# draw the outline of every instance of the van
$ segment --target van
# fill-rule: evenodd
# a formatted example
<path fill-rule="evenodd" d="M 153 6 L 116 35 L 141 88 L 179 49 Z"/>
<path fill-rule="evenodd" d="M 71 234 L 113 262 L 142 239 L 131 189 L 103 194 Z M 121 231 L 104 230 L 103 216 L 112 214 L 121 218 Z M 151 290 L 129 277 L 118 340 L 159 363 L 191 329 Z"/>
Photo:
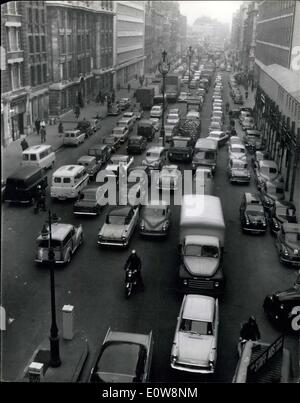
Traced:
<path fill-rule="evenodd" d="M 89 179 L 89 175 L 86 171 L 85 167 L 78 165 L 64 165 L 54 172 L 52 178 L 52 185 L 50 189 L 50 194 L 52 199 L 57 199 L 64 200 L 70 198 L 77 198 L 79 193 L 88 183 Z"/>
<path fill-rule="evenodd" d="M 52 148 L 50 145 L 42 145 L 38 145 L 32 146 L 28 148 L 22 152 L 22 159 L 21 166 L 32 166 L 43 169 L 52 168 L 54 167 L 55 159 L 55 154 L 52 150 Z"/>
<path fill-rule="evenodd" d="M 147 141 L 152 141 L 155 135 L 155 129 L 151 120 L 147 119 L 143 119 L 138 123 L 137 134 L 139 136 L 141 136 L 147 139 Z"/>
<path fill-rule="evenodd" d="M 105 164 L 109 159 L 111 155 L 111 147 L 106 144 L 97 144 L 89 148 L 88 153 L 89 156 L 93 156 L 96 157 L 97 163 L 101 164 Z"/>
<path fill-rule="evenodd" d="M 127 154 L 131 154 L 135 153 L 142 154 L 142 152 L 146 149 L 147 145 L 147 140 L 142 136 L 131 136 L 128 141 L 127 150 Z"/>
<path fill-rule="evenodd" d="M 143 166 L 147 166 L 151 169 L 161 169 L 162 166 L 166 163 L 167 157 L 166 155 L 167 151 L 164 147 L 156 146 L 157 147 L 152 147 L 146 152 L 146 156 L 142 163 Z"/>
<path fill-rule="evenodd" d="M 194 149 L 194 154 L 192 162 L 192 170 L 196 170 L 197 167 L 202 166 L 211 168 L 213 174 L 215 173 L 217 164 L 217 155 L 218 145 L 216 141 L 212 139 L 203 138 L 198 139 Z"/>
<path fill-rule="evenodd" d="M 11 203 L 15 203 L 28 204 L 33 203 L 34 199 L 36 195 L 37 187 L 39 184 L 44 190 L 48 184 L 46 175 L 42 169 L 34 166 L 25 166 L 20 168 L 7 178 L 5 188 L 3 194 L 3 200 Z"/>
<path fill-rule="evenodd" d="M 77 146 L 81 143 L 83 143 L 86 137 L 86 133 L 79 130 L 66 130 L 64 134 L 63 143 L 63 144 L 67 146 L 69 145 L 73 145 Z"/>

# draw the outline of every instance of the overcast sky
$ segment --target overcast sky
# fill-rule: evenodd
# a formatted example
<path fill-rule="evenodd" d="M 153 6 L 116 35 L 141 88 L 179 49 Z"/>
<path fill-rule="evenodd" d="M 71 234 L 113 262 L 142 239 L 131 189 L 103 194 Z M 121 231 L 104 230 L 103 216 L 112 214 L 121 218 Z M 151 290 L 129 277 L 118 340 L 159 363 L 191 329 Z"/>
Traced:
<path fill-rule="evenodd" d="M 197 18 L 204 15 L 213 18 L 215 18 L 220 21 L 231 24 L 233 12 L 237 10 L 242 3 L 242 1 L 204 1 L 179 1 L 180 6 L 180 10 L 182 14 L 187 16 L 187 21 L 190 26 L 195 20 Z"/>

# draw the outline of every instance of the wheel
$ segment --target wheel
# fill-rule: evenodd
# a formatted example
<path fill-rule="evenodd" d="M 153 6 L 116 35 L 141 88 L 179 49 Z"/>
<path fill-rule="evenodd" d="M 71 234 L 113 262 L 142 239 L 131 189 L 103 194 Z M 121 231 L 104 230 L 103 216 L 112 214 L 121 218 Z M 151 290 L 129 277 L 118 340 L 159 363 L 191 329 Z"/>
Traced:
<path fill-rule="evenodd" d="M 71 252 L 68 252 L 66 262 L 66 264 L 69 264 L 71 261 Z"/>

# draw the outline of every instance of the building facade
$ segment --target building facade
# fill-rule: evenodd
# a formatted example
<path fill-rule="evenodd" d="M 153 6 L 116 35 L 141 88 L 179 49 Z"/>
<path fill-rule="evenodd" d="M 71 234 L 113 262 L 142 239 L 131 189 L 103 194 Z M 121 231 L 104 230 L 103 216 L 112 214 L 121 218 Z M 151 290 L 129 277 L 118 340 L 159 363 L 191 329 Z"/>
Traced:
<path fill-rule="evenodd" d="M 138 1 L 114 1 L 116 16 L 115 15 L 114 32 L 114 53 L 115 51 L 114 63 L 115 75 L 114 86 L 126 86 L 129 81 L 144 74 L 144 63 L 145 57 L 144 53 L 145 37 L 145 6 L 144 2 Z"/>

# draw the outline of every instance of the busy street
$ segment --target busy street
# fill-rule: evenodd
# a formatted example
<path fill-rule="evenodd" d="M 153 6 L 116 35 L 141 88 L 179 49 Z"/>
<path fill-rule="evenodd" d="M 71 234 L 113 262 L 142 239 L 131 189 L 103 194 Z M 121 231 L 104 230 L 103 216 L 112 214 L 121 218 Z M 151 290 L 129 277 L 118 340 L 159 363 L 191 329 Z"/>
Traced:
<path fill-rule="evenodd" d="M 249 82 L 246 86 L 242 75 L 236 68 L 232 52 L 206 44 L 195 51 L 195 45 L 185 49 L 185 54 L 167 65 L 167 54 L 162 53 L 162 61 L 156 73 L 146 75 L 146 80 L 133 79 L 130 84 L 114 89 L 110 99 L 91 98 L 76 119 L 76 108 L 50 126 L 47 121 L 48 135 L 44 142 L 55 150 L 55 158 L 48 169 L 42 169 L 43 180 L 38 186 L 42 196 L 30 196 L 29 203 L 16 203 L 9 188 L 14 180 L 13 157 L 4 157 L 5 187 L 2 196 L 2 251 L 1 303 L 6 313 L 6 330 L 2 332 L 2 381 L 23 381 L 25 368 L 43 339 L 48 339 L 53 313 L 53 288 L 55 292 L 56 317 L 59 337 L 62 338 L 63 320 L 62 306 L 72 306 L 74 310 L 74 334 L 83 335 L 88 345 L 88 354 L 78 378 L 79 382 L 90 382 L 95 363 L 100 348 L 110 329 L 116 332 L 151 334 L 153 345 L 147 381 L 154 382 L 232 383 L 237 376 L 240 356 L 241 327 L 252 315 L 258 326 L 261 342 L 270 345 L 283 335 L 284 347 L 289 353 L 288 382 L 296 382 L 299 377 L 299 333 L 291 321 L 298 316 L 288 312 L 288 326 L 282 327 L 270 319 L 264 303 L 267 296 L 298 286 L 295 302 L 299 300 L 299 259 L 298 255 L 300 207 L 296 189 L 293 202 L 288 208 L 295 207 L 293 227 L 298 235 L 295 256 L 287 263 L 280 258 L 278 248 L 279 234 L 286 222 L 272 230 L 272 210 L 261 201 L 266 193 L 259 171 L 261 161 L 271 161 L 268 140 L 263 134 L 257 102 L 257 88 Z M 211 291 L 208 286 L 211 276 L 190 274 L 182 281 L 181 267 L 184 261 L 181 238 L 184 216 L 184 206 L 174 202 L 175 192 L 170 195 L 168 225 L 163 237 L 144 232 L 145 206 L 139 205 L 132 210 L 137 216 L 131 238 L 111 241 L 112 236 L 105 238 L 105 227 L 109 224 L 109 214 L 115 206 L 104 205 L 90 214 L 78 207 L 84 190 L 97 187 L 97 198 L 103 184 L 99 175 L 112 169 L 119 182 L 124 164 L 113 160 L 120 155 L 134 157 L 129 172 L 140 166 L 161 171 L 171 166 L 178 172 L 204 172 L 208 168 L 212 189 L 203 194 L 207 204 L 219 202 L 225 223 L 224 244 L 220 246 L 224 283 L 214 282 L 215 289 Z M 173 351 L 183 299 L 189 295 L 208 296 L 216 307 L 213 329 L 215 346 L 207 367 L 196 367 L 196 357 L 183 365 Z M 78 169 L 79 175 L 87 175 L 79 160 L 96 155 L 90 151 L 107 144 L 114 136 L 122 139 L 117 150 L 108 145 L 109 155 L 87 179 L 81 190 L 70 198 L 58 183 L 60 170 Z M 64 256 L 57 253 L 58 243 L 52 247 L 55 226 L 67 224 L 80 231 L 80 242 Z M 243 225 L 242 202 L 252 195 L 257 195 L 265 218 L 263 230 L 249 229 L 249 218 Z M 141 260 L 140 275 L 144 288 L 132 283 L 132 294 L 123 293 L 127 281 L 126 263 L 133 250 Z M 198 140 L 208 137 L 216 144 L 216 163 L 214 167 L 196 160 Z M 177 141 L 188 137 L 192 144 L 191 158 L 184 162 L 176 157 Z M 154 147 L 163 147 L 165 157 L 155 169 L 146 158 Z M 232 166 L 242 161 L 248 173 L 245 180 L 234 179 Z M 143 136 L 145 141 L 140 153 L 129 152 L 130 141 L 142 141 Z M 194 139 L 191 129 L 180 131 L 190 121 L 202 124 Z M 34 132 L 25 138 L 33 148 L 39 145 L 39 137 Z M 250 130 L 259 132 L 261 145 L 252 147 Z M 75 147 L 69 146 L 70 136 L 84 134 Z M 243 151 L 244 157 L 234 155 L 234 137 Z M 214 232 L 198 232 L 203 238 L 214 239 Z M 171 76 L 175 78 L 175 99 L 171 92 Z M 153 139 L 144 134 L 150 123 Z M 50 267 L 46 260 L 50 260 L 52 250 L 54 266 Z M 14 159 L 19 163 L 21 145 Z M 206 285 L 201 292 L 199 277 Z M 48 221 L 56 214 L 58 223 Z M 145 205 L 151 205 L 150 191 Z M 189 237 L 193 239 L 199 234 L 193 231 Z M 24 176 L 27 168 L 23 158 Z M 224 136 L 224 142 L 215 139 Z M 148 93 L 151 99 L 148 107 Z"/>

